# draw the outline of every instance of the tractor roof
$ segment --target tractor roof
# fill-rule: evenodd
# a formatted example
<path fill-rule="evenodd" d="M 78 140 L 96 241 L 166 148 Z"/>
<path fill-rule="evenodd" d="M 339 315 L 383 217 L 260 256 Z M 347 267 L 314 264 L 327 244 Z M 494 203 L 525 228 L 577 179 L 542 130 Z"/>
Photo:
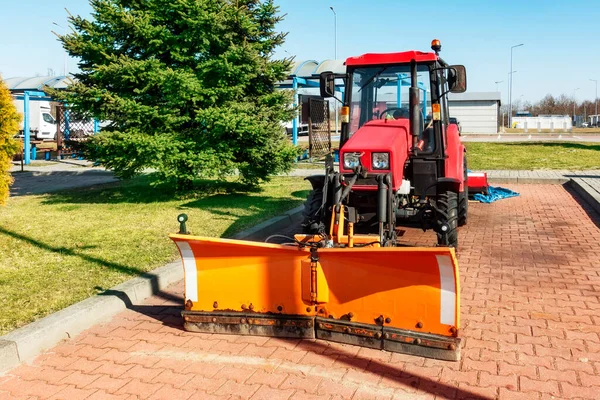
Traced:
<path fill-rule="evenodd" d="M 351 57 L 346 60 L 346 66 L 364 66 L 375 65 L 398 64 L 408 63 L 414 60 L 417 62 L 431 62 L 439 60 L 439 57 L 434 53 L 430 52 L 410 51 L 405 52 L 391 53 L 370 53 L 355 57 Z"/>

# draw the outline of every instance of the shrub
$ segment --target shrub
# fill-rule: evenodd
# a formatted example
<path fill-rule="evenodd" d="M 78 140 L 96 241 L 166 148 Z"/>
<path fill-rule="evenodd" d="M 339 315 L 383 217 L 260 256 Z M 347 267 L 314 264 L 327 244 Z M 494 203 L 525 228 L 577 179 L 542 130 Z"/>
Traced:
<path fill-rule="evenodd" d="M 20 149 L 20 143 L 13 138 L 18 132 L 20 123 L 22 116 L 17 112 L 8 88 L 0 75 L 0 205 L 4 205 L 9 194 L 9 188 L 13 181 L 10 171 L 11 163 L 13 157 Z"/>

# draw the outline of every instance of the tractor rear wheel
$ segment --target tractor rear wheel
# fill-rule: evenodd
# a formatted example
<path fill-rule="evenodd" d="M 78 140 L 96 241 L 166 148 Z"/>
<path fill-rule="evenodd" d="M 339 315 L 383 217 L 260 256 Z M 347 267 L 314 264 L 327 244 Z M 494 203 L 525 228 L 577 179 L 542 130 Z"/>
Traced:
<path fill-rule="evenodd" d="M 301 225 L 303 234 L 317 234 L 325 228 L 321 217 L 320 207 L 322 206 L 323 196 L 323 190 L 320 188 L 316 188 L 310 192 L 304 205 L 303 217 L 303 221 Z"/>
<path fill-rule="evenodd" d="M 463 226 L 467 224 L 468 214 L 468 210 L 469 202 L 468 204 L 469 193 L 467 181 L 468 181 L 468 176 L 467 161 L 465 156 L 464 161 L 464 190 L 458 194 L 458 226 Z"/>
<path fill-rule="evenodd" d="M 439 226 L 446 225 L 448 226 L 448 232 L 437 231 L 438 245 L 442 246 L 458 248 L 458 196 L 456 192 L 448 191 L 438 195 L 437 202 L 437 217 Z"/>

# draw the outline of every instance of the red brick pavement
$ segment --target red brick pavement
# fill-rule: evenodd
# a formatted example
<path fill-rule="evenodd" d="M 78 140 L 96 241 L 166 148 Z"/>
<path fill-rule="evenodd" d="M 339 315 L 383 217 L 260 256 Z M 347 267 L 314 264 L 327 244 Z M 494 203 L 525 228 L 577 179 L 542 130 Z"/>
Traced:
<path fill-rule="evenodd" d="M 269 399 L 372 399 L 452 398 L 509 399 L 600 398 L 600 229 L 569 193 L 557 185 L 513 185 L 523 196 L 489 205 L 472 203 L 469 225 L 460 231 L 461 248 L 459 258 L 462 284 L 463 356 L 460 362 L 444 362 L 321 341 L 305 341 L 189 333 L 181 330 L 180 308 L 182 283 L 175 285 L 162 295 L 118 315 L 111 322 L 97 326 L 41 355 L 30 365 L 23 365 L 0 377 L 0 398 L 5 399 Z M 403 240 L 407 242 L 432 244 L 434 234 L 409 230 Z"/>

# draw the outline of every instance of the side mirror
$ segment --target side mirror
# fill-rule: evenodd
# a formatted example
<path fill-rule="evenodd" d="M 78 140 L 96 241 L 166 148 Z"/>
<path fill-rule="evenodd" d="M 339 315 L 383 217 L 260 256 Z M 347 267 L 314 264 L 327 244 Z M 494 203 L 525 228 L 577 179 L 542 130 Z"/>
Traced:
<path fill-rule="evenodd" d="M 466 68 L 462 65 L 454 65 L 449 68 L 448 79 L 449 91 L 453 93 L 462 93 L 466 91 L 467 87 Z"/>
<path fill-rule="evenodd" d="M 335 97 L 335 75 L 331 72 L 322 72 L 320 75 L 320 93 L 321 97 L 326 98 Z"/>

